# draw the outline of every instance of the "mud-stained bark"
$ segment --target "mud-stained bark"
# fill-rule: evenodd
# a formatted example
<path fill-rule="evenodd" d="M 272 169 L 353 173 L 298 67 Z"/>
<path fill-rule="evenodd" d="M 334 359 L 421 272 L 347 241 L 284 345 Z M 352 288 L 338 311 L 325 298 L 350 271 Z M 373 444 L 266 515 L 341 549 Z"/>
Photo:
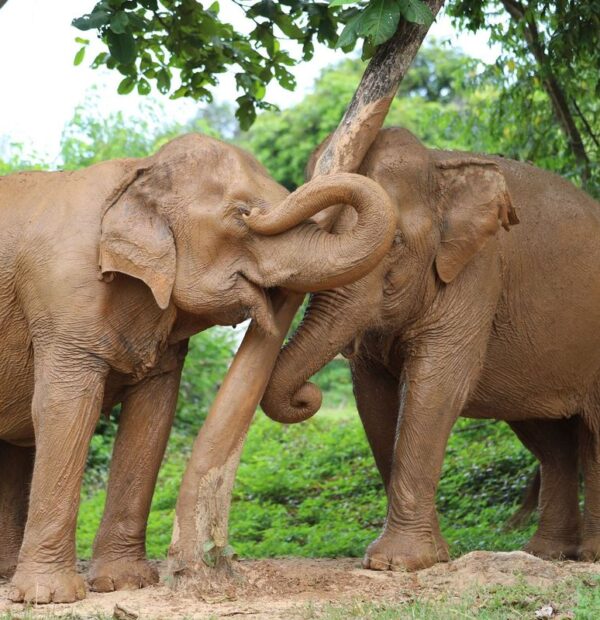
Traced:
<path fill-rule="evenodd" d="M 357 170 L 383 123 L 400 83 L 418 51 L 427 32 L 427 28 L 403 20 L 394 36 L 386 43 L 378 48 L 364 73 L 359 86 L 343 118 L 317 163 L 314 176 L 340 171 L 353 172 Z M 424 3 L 429 6 L 433 14 L 437 15 L 445 0 L 429 0 Z"/>
<path fill-rule="evenodd" d="M 169 572 L 175 585 L 192 578 L 196 589 L 206 582 L 206 588 L 212 588 L 211 580 L 227 577 L 232 574 L 230 558 L 226 553 L 228 519 L 234 480 L 245 438 L 257 404 L 260 400 L 286 333 L 296 311 L 302 301 L 303 295 L 275 293 L 273 301 L 275 331 L 271 334 L 264 334 L 253 322 L 245 337 L 193 446 L 192 454 L 183 479 L 176 507 L 175 525 L 168 557 Z"/>
<path fill-rule="evenodd" d="M 226 545 L 227 521 L 235 471 L 239 461 L 239 454 L 255 411 L 261 399 L 285 336 L 295 313 L 302 302 L 303 295 L 288 293 L 279 297 L 275 310 L 276 333 L 268 335 L 253 327 L 249 329 L 195 443 L 192 455 L 185 475 L 176 509 L 177 528 L 169 554 L 171 575 L 205 575 L 209 568 L 204 561 L 204 550 L 214 545 Z M 348 108 L 329 145 L 317 163 L 316 175 L 356 171 L 382 125 L 399 84 L 415 56 L 428 30 L 423 26 L 402 21 L 395 36 L 375 53 Z M 445 0 L 424 0 L 436 16 Z M 333 208 L 324 228 L 331 229 L 338 214 Z M 216 563 L 217 567 L 227 567 L 228 562 L 224 559 Z M 200 518 L 195 515 L 202 509 L 209 513 Z M 208 493 L 211 502 L 205 502 Z"/>

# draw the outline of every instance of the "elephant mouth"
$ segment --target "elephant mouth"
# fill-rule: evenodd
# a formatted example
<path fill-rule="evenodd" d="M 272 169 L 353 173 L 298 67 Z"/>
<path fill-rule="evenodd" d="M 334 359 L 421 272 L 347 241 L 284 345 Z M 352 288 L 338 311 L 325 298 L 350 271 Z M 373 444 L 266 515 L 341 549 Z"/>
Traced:
<path fill-rule="evenodd" d="M 277 331 L 275 323 L 273 307 L 269 291 L 261 287 L 248 278 L 243 272 L 236 272 L 236 287 L 239 292 L 240 300 L 246 311 L 246 318 L 250 318 L 255 321 L 261 330 L 266 334 L 271 336 L 276 335 Z"/>

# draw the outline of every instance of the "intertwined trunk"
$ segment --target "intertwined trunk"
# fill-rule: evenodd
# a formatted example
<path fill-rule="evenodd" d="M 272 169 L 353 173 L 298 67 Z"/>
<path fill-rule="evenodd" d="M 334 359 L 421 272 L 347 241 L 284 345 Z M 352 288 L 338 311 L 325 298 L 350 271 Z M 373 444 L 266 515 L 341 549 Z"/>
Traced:
<path fill-rule="evenodd" d="M 195 443 L 177 503 L 175 527 L 169 557 L 169 568 L 172 575 L 192 575 L 209 576 L 209 565 L 230 569 L 227 550 L 227 524 L 233 483 L 244 441 L 253 415 L 262 396 L 281 346 L 293 318 L 303 299 L 303 295 L 279 293 L 275 301 L 277 334 L 266 335 L 252 326 L 248 331 Z M 376 51 L 342 120 L 316 165 L 315 176 L 341 172 L 356 172 L 381 127 L 400 82 L 416 54 L 427 32 L 428 27 L 402 21 L 394 37 Z M 424 0 L 435 16 L 445 0 Z M 334 208 L 324 226 L 330 229 L 338 215 Z"/>

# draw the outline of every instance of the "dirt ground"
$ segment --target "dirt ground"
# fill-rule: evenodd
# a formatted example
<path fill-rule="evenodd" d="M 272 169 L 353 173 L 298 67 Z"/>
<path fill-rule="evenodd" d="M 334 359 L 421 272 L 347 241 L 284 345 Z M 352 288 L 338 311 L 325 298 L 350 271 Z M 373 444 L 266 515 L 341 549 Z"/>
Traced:
<path fill-rule="evenodd" d="M 382 603 L 400 603 L 409 601 L 434 599 L 443 594 L 459 595 L 472 587 L 492 584 L 509 586 L 524 582 L 531 586 L 550 587 L 572 576 L 600 575 L 600 565 L 570 562 L 547 562 L 521 552 L 497 553 L 479 551 L 470 553 L 448 564 L 443 564 L 415 573 L 374 572 L 361 569 L 358 559 L 289 559 L 246 561 L 239 562 L 239 576 L 226 586 L 198 591 L 176 591 L 163 584 L 142 590 L 117 592 L 106 594 L 89 593 L 86 600 L 70 605 L 39 606 L 26 611 L 25 618 L 72 616 L 84 618 L 98 616 L 123 620 L 150 619 L 195 619 L 241 617 L 264 619 L 319 617 L 319 610 L 328 605 L 362 601 Z M 8 581 L 0 580 L 0 615 L 9 612 L 16 618 L 23 617 L 24 606 L 7 602 Z"/>

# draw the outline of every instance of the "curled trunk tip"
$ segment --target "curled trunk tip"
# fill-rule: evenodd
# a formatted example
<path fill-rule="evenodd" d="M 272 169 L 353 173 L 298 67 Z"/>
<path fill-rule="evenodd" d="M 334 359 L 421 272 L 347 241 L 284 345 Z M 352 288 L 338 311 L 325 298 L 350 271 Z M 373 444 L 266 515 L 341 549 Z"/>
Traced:
<path fill-rule="evenodd" d="M 302 422 L 309 419 L 316 414 L 322 403 L 322 394 L 320 389 L 313 383 L 307 382 L 302 385 L 292 394 L 288 395 L 287 390 L 270 386 L 263 398 L 261 405 L 266 415 L 273 420 L 281 423 L 292 424 Z"/>

